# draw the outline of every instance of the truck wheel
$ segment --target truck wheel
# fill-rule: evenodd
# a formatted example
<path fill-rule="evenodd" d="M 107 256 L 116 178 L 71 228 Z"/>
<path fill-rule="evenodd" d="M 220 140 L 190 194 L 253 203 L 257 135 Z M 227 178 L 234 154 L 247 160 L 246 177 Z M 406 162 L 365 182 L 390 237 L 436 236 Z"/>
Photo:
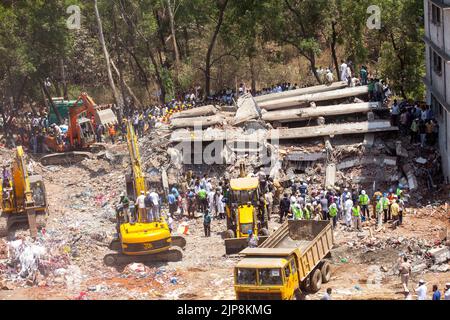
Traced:
<path fill-rule="evenodd" d="M 269 232 L 266 228 L 262 228 L 260 231 L 260 235 L 263 236 L 269 236 Z"/>
<path fill-rule="evenodd" d="M 319 269 L 315 269 L 312 274 L 311 277 L 311 283 L 309 289 L 310 292 L 315 293 L 319 291 L 321 287 L 322 283 L 322 274 L 320 270 Z"/>
<path fill-rule="evenodd" d="M 325 261 L 321 267 L 320 269 L 322 276 L 322 283 L 327 283 L 330 281 L 331 275 L 331 266 L 329 262 L 327 261 Z"/>
<path fill-rule="evenodd" d="M 225 239 L 230 239 L 235 238 L 235 235 L 233 230 L 227 230 L 225 233 Z"/>

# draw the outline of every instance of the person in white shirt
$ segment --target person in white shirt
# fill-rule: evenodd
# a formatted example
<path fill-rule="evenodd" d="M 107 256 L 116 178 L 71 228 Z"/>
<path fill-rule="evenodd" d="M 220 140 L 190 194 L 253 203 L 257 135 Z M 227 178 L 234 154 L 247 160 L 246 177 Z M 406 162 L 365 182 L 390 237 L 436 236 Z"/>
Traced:
<path fill-rule="evenodd" d="M 151 209 L 153 218 L 156 220 L 158 220 L 160 219 L 159 206 L 159 195 L 154 191 L 153 190 L 150 194 L 150 198 L 152 199 L 153 205 Z"/>
<path fill-rule="evenodd" d="M 344 60 L 341 61 L 342 63 L 340 67 L 341 75 L 341 81 L 347 81 L 347 76 L 348 78 L 347 71 L 347 65 Z"/>
<path fill-rule="evenodd" d="M 327 69 L 326 73 L 326 77 L 327 83 L 328 83 L 330 84 L 334 82 L 334 76 L 330 69 Z"/>
<path fill-rule="evenodd" d="M 351 198 L 347 194 L 346 200 L 344 205 L 345 211 L 345 222 L 348 228 L 349 227 L 351 226 L 352 218 L 352 214 L 353 202 Z"/>
<path fill-rule="evenodd" d="M 450 283 L 446 283 L 446 288 L 444 294 L 444 300 L 450 300 Z"/>
<path fill-rule="evenodd" d="M 207 195 L 208 203 L 209 208 L 211 216 L 215 218 L 217 217 L 217 214 L 215 202 L 215 192 L 213 191 L 209 191 Z"/>
<path fill-rule="evenodd" d="M 138 216 L 137 220 L 140 221 L 141 221 L 142 217 L 146 217 L 145 196 L 145 192 L 143 191 L 142 190 L 140 194 L 137 198 L 135 204 L 137 206 L 138 210 Z"/>
<path fill-rule="evenodd" d="M 415 290 L 417 294 L 417 300 L 426 300 L 427 298 L 427 288 L 424 280 L 420 280 L 419 283 L 419 285 Z"/>

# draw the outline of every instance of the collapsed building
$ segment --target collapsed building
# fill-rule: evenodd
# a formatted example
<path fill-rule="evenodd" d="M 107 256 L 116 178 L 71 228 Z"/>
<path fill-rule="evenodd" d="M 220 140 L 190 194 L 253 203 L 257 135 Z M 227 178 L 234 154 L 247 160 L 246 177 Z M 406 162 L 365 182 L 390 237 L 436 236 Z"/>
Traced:
<path fill-rule="evenodd" d="M 239 173 L 239 163 L 244 161 L 250 172 L 262 169 L 269 175 L 288 186 L 290 181 L 301 179 L 319 188 L 334 187 L 374 190 L 381 188 L 395 187 L 399 183 L 411 190 L 418 189 L 417 166 L 434 163 L 436 155 L 425 156 L 412 149 L 407 150 L 403 137 L 399 136 L 397 127 L 391 124 L 389 107 L 379 102 L 369 102 L 369 86 L 347 87 L 346 82 L 337 82 L 330 85 L 323 85 L 254 97 L 247 93 L 240 97 L 235 106 L 222 107 L 210 105 L 180 112 L 172 117 L 170 125 L 161 125 L 157 131 L 163 136 L 168 152 L 166 164 L 162 170 L 166 186 L 177 181 L 184 172 L 191 170 L 199 174 L 207 173 L 211 176 L 236 177 Z M 156 179 L 158 167 L 155 163 L 148 170 Z M 414 160 L 426 158 L 425 163 Z M 155 140 L 154 135 L 146 141 Z"/>

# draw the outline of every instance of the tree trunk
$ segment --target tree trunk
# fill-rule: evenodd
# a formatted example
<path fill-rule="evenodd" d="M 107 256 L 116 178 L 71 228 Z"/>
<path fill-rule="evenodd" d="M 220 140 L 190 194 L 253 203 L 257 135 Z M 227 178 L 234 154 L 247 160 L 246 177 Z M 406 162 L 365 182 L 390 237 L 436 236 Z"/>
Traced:
<path fill-rule="evenodd" d="M 64 60 L 62 57 L 60 60 L 60 65 L 61 75 L 63 90 L 63 96 L 65 100 L 68 100 L 68 91 L 66 77 L 64 62 Z"/>
<path fill-rule="evenodd" d="M 142 107 L 143 104 L 141 102 L 134 93 L 127 83 L 122 78 L 121 72 L 120 71 L 116 66 L 113 60 L 111 60 L 111 65 L 122 84 L 123 82 L 124 87 L 132 98 L 138 107 Z"/>
<path fill-rule="evenodd" d="M 336 27 L 336 23 L 334 20 L 332 23 L 332 34 L 331 49 L 332 57 L 335 69 L 336 75 L 337 75 L 337 79 L 340 79 L 339 65 L 336 51 L 337 39 Z"/>
<path fill-rule="evenodd" d="M 255 95 L 256 91 L 256 74 L 254 62 L 254 58 L 252 54 L 250 54 L 249 57 L 250 66 L 251 80 L 251 85 L 252 95 Z"/>
<path fill-rule="evenodd" d="M 188 32 L 187 27 L 184 27 L 183 32 L 185 43 L 185 56 L 186 58 L 189 57 L 190 53 L 189 46 L 189 36 Z"/>
<path fill-rule="evenodd" d="M 147 49 L 151 62 L 152 63 L 155 70 L 155 75 L 156 81 L 160 90 L 160 94 L 159 99 L 160 99 L 160 103 L 163 104 L 165 103 L 165 98 L 166 92 L 164 83 L 162 79 L 161 74 L 159 70 L 159 67 L 155 58 L 151 50 L 151 48 L 149 42 L 146 42 Z"/>
<path fill-rule="evenodd" d="M 313 73 L 316 79 L 319 84 L 322 84 L 322 81 L 319 76 L 317 72 L 315 57 L 313 52 L 311 52 L 309 58 L 311 70 Z"/>
<path fill-rule="evenodd" d="M 176 34 L 174 16 L 173 9 L 170 3 L 170 0 L 165 0 L 168 9 L 168 13 L 170 22 L 170 24 L 172 39 L 174 50 L 175 60 L 176 65 L 175 67 L 177 73 L 177 69 L 180 64 L 180 56 L 178 48 L 178 46 L 176 38 Z"/>
<path fill-rule="evenodd" d="M 115 85 L 112 73 L 110 62 L 110 58 L 109 53 L 106 47 L 103 31 L 102 24 L 98 8 L 98 1 L 94 0 L 94 6 L 96 18 L 98 26 L 98 34 L 100 43 L 102 47 L 106 63 L 106 66 L 108 77 L 110 87 L 113 92 L 115 102 L 118 109 L 123 109 L 124 104 L 122 98 L 119 93 Z"/>
<path fill-rule="evenodd" d="M 223 3 L 220 5 L 219 3 L 219 14 L 216 26 L 207 51 L 205 65 L 205 95 L 208 96 L 210 95 L 210 88 L 211 66 L 211 61 L 213 50 L 215 46 L 218 35 L 222 26 L 225 12 L 228 2 L 228 0 L 223 0 Z"/>

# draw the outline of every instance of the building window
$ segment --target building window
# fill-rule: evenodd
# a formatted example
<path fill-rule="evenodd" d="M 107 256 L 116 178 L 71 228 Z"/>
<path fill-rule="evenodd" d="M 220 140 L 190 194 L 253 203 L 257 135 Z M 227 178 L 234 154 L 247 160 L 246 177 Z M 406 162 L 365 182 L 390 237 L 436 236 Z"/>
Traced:
<path fill-rule="evenodd" d="M 434 72 L 440 76 L 442 75 L 442 58 L 434 51 L 432 51 L 433 67 Z"/>
<path fill-rule="evenodd" d="M 432 10 L 431 11 L 432 18 L 431 16 L 432 23 L 438 26 L 440 26 L 441 22 L 441 8 L 433 4 L 431 6 Z"/>
<path fill-rule="evenodd" d="M 433 113 L 436 117 L 437 115 L 439 119 L 443 119 L 443 114 L 444 110 L 442 105 L 440 103 L 435 97 L 432 93 L 431 98 L 431 105 Z"/>

